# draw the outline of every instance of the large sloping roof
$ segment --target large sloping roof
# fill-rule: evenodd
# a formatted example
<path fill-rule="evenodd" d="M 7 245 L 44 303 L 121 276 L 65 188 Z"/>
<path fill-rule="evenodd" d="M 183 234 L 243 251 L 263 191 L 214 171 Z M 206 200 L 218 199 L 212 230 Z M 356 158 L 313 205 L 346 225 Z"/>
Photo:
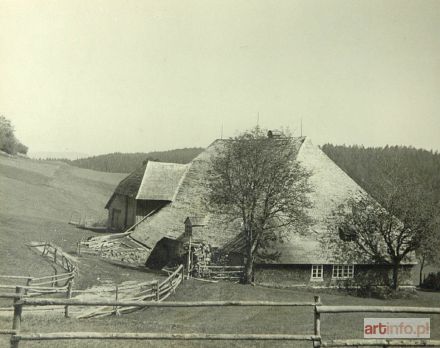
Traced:
<path fill-rule="evenodd" d="M 278 264 L 320 264 L 333 263 L 334 259 L 328 252 L 324 253 L 319 240 L 321 235 L 326 232 L 328 220 L 334 209 L 351 197 L 367 193 L 330 159 L 324 153 L 318 146 L 313 145 L 310 139 L 302 137 L 294 139 L 297 150 L 297 158 L 305 168 L 313 172 L 310 181 L 313 191 L 309 196 L 314 206 L 309 210 L 309 214 L 313 219 L 313 223 L 307 231 L 288 230 L 286 240 L 281 243 L 277 242 L 274 247 L 276 251 L 280 252 L 280 257 L 272 262 Z M 139 225 L 130 236 L 151 248 L 161 239 L 165 237 L 175 239 L 181 237 L 184 232 L 184 222 L 187 217 L 195 216 L 204 217 L 205 225 L 194 230 L 196 234 L 194 239 L 202 239 L 216 247 L 220 247 L 230 250 L 237 250 L 241 244 L 240 239 L 241 228 L 239 220 L 231 221 L 221 214 L 209 212 L 204 199 L 207 195 L 205 180 L 210 158 L 216 153 L 225 140 L 217 140 L 191 162 L 181 181 L 173 201 Z"/>
<path fill-rule="evenodd" d="M 183 175 L 189 166 L 184 164 L 166 163 L 149 161 L 147 165 L 139 188 L 136 197 L 139 200 L 155 200 L 172 201 L 176 193 L 177 188 Z"/>

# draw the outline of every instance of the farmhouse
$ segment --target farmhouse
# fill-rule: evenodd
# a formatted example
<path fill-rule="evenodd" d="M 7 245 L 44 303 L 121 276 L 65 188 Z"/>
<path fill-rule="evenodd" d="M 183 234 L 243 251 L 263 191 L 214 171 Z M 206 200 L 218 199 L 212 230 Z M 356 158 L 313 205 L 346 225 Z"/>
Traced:
<path fill-rule="evenodd" d="M 227 256 L 230 263 L 238 265 L 243 263 L 240 220 L 233 220 L 210 209 L 206 201 L 207 191 L 205 180 L 211 158 L 226 140 L 216 140 L 188 165 L 176 165 L 148 162 L 140 185 L 133 184 L 138 174 L 134 173 L 121 182 L 107 205 L 109 212 L 109 224 L 113 224 L 113 209 L 120 210 L 119 217 L 126 228 L 148 214 L 133 230 L 130 237 L 148 248 L 151 252 L 146 264 L 151 267 L 162 267 L 169 263 L 183 262 L 185 251 L 184 245 L 190 235 L 193 243 L 208 244 L 212 250 Z M 320 238 L 326 230 L 328 222 L 334 209 L 353 195 L 366 194 L 353 180 L 306 137 L 294 138 L 294 145 L 297 152 L 297 159 L 307 169 L 312 171 L 310 182 L 314 190 L 310 195 L 313 205 L 309 212 L 314 221 L 307 231 L 287 231 L 288 237 L 284 242 L 277 242 L 272 246 L 281 255 L 275 260 L 258 262 L 255 271 L 255 281 L 259 283 L 274 283 L 287 286 L 307 285 L 318 286 L 327 286 L 368 273 L 373 275 L 379 284 L 387 283 L 391 275 L 391 267 L 387 265 L 367 264 L 361 262 L 353 264 L 338 264 L 331 252 L 323 250 Z M 402 265 L 401 284 L 411 285 L 411 271 L 416 263 L 409 261 Z"/>

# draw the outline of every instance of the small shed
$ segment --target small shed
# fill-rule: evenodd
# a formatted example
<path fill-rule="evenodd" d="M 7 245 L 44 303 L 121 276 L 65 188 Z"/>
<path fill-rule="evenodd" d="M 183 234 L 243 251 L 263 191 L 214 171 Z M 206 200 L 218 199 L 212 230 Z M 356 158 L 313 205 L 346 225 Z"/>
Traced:
<path fill-rule="evenodd" d="M 197 216 L 190 216 L 186 218 L 184 222 L 185 226 L 185 237 L 189 237 L 194 235 L 194 232 L 199 232 L 206 224 L 206 219 L 205 217 Z M 195 235 L 200 235 L 200 233 L 196 233 Z"/>

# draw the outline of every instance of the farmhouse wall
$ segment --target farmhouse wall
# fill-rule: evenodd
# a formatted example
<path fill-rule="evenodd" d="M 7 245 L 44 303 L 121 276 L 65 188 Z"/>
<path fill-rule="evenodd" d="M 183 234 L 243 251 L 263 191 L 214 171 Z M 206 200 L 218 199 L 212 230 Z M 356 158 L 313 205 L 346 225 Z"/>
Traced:
<path fill-rule="evenodd" d="M 121 231 L 131 226 L 135 223 L 136 215 L 136 199 L 132 198 L 125 195 L 115 194 L 108 208 L 108 220 L 107 224 L 108 228 L 114 231 Z"/>
<path fill-rule="evenodd" d="M 115 231 L 119 231 L 124 229 L 125 225 L 126 213 L 126 196 L 115 194 L 108 209 L 108 228 Z"/>
<path fill-rule="evenodd" d="M 125 228 L 127 228 L 131 226 L 135 223 L 136 215 L 136 201 L 134 198 L 130 198 L 126 196 L 127 202 L 126 209 L 127 207 L 127 213 L 126 211 L 127 216 L 126 221 Z"/>
<path fill-rule="evenodd" d="M 326 287 L 339 285 L 347 280 L 332 279 L 333 265 L 323 265 L 323 281 L 311 280 L 311 271 L 312 265 L 277 265 L 256 265 L 255 272 L 255 282 L 260 284 L 277 285 L 283 287 L 305 286 Z M 392 270 L 391 266 L 385 265 L 355 265 L 355 277 L 349 281 L 360 284 L 368 280 L 372 280 L 374 285 L 389 285 L 392 278 Z M 399 275 L 400 285 L 413 285 L 412 279 L 413 265 L 402 265 L 400 271 Z"/>

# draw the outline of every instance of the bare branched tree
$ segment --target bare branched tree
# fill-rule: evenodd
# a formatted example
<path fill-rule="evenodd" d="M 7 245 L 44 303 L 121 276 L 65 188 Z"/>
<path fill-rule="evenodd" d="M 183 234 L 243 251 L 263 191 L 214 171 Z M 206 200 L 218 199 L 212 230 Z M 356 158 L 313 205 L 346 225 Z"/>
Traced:
<path fill-rule="evenodd" d="M 393 267 L 391 287 L 396 290 L 399 285 L 399 270 L 403 261 L 413 258 L 416 251 L 422 250 L 435 231 L 434 220 L 439 211 L 431 204 L 428 193 L 421 190 L 416 178 L 406 175 L 402 175 L 405 169 L 396 165 L 396 175 L 387 174 L 387 179 L 380 183 L 380 193 L 377 199 L 365 195 L 350 199 L 346 204 L 339 207 L 329 223 L 329 233 L 323 240 L 324 245 L 338 257 L 339 261 L 352 262 L 364 261 L 379 264 L 387 264 Z"/>
<path fill-rule="evenodd" d="M 302 167 L 296 159 L 297 151 L 293 138 L 282 133 L 276 137 L 268 138 L 265 131 L 257 127 L 236 137 L 223 141 L 218 149 L 217 153 L 212 160 L 208 178 L 209 196 L 208 202 L 216 209 L 234 218 L 240 218 L 242 222 L 246 253 L 244 283 L 250 283 L 253 278 L 254 263 L 258 251 L 264 249 L 269 242 L 283 237 L 281 230 L 288 227 L 300 229 L 305 227 L 311 222 L 305 209 L 311 206 L 307 193 L 311 190 L 307 180 L 311 174 Z M 262 257 L 276 257 L 267 253 L 258 256 Z"/>

